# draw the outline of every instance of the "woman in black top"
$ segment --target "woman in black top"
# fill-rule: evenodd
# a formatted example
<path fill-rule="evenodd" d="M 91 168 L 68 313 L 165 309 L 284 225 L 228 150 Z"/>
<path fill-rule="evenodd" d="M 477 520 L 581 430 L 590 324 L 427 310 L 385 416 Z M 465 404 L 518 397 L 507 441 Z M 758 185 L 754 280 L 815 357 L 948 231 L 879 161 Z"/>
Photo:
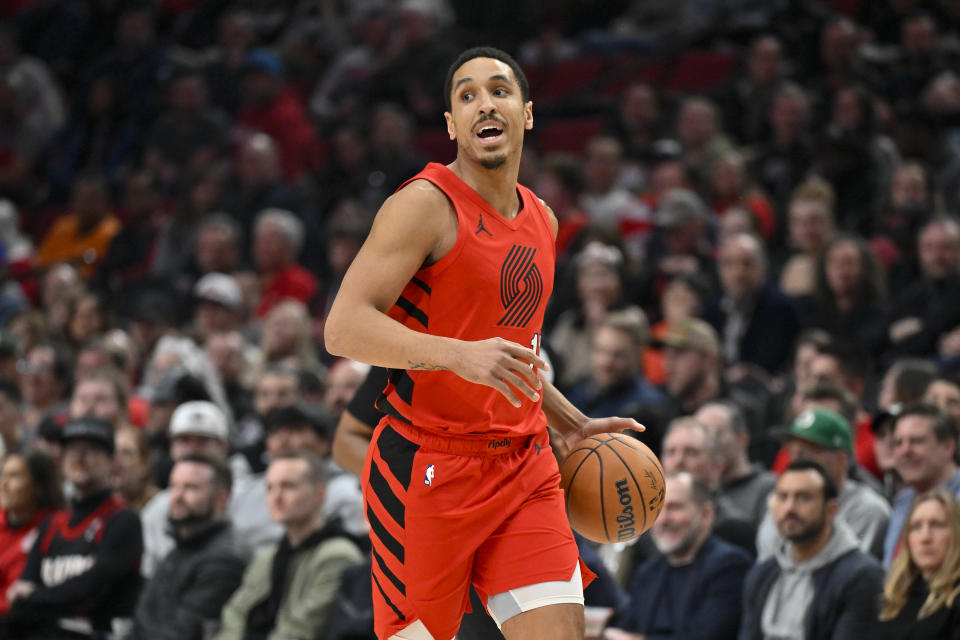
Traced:
<path fill-rule="evenodd" d="M 884 588 L 883 599 L 880 615 L 880 638 L 903 640 L 960 640 L 960 502 L 946 489 L 937 489 L 921 495 L 915 499 L 901 536 L 899 550 L 890 568 Z"/>

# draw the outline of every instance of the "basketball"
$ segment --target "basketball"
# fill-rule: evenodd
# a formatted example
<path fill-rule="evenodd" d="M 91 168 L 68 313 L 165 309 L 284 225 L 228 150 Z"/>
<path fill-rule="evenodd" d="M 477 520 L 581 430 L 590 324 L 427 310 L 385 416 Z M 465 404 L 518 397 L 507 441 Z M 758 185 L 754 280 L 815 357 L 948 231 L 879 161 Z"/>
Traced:
<path fill-rule="evenodd" d="M 573 529 L 590 540 L 601 543 L 624 542 L 635 539 L 650 528 L 662 510 L 665 486 L 664 474 L 660 461 L 646 445 L 632 436 L 620 433 L 603 433 L 586 438 L 575 445 L 560 466 L 561 487 L 564 491 L 568 518 Z"/>

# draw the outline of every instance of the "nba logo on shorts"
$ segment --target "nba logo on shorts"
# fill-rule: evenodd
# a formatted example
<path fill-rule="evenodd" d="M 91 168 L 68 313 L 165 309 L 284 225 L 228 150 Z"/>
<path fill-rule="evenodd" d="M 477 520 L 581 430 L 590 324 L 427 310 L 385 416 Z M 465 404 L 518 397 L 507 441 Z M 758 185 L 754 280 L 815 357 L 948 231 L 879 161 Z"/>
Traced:
<path fill-rule="evenodd" d="M 432 481 L 434 477 L 434 465 L 430 464 L 426 469 L 424 481 L 424 485 L 430 486 L 432 485 Z"/>

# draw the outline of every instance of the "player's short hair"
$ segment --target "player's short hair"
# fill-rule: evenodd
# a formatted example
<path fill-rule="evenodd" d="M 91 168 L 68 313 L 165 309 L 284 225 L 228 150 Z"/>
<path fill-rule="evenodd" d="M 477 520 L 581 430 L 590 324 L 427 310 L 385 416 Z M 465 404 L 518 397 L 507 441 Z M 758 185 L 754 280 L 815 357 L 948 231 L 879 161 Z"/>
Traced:
<path fill-rule="evenodd" d="M 457 70 L 470 60 L 477 58 L 489 58 L 501 61 L 509 66 L 521 91 L 522 100 L 526 104 L 530 99 L 530 90 L 528 81 L 518 62 L 509 54 L 500 49 L 487 46 L 481 46 L 468 49 L 459 55 L 449 67 L 444 85 L 444 102 L 446 110 L 450 111 L 452 105 L 451 94 L 453 77 Z"/>

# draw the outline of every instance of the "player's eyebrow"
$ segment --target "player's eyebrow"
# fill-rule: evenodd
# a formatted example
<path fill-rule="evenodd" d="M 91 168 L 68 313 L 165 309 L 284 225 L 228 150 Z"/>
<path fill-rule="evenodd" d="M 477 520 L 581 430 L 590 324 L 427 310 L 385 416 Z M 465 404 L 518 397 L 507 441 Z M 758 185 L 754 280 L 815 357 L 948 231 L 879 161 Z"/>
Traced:
<path fill-rule="evenodd" d="M 458 89 L 462 85 L 473 81 L 473 78 L 468 76 L 469 77 L 464 77 L 457 81 L 454 86 L 454 90 Z M 496 74 L 491 76 L 490 76 L 489 80 L 498 80 L 503 82 L 510 83 L 510 79 L 506 76 L 502 74 Z"/>

